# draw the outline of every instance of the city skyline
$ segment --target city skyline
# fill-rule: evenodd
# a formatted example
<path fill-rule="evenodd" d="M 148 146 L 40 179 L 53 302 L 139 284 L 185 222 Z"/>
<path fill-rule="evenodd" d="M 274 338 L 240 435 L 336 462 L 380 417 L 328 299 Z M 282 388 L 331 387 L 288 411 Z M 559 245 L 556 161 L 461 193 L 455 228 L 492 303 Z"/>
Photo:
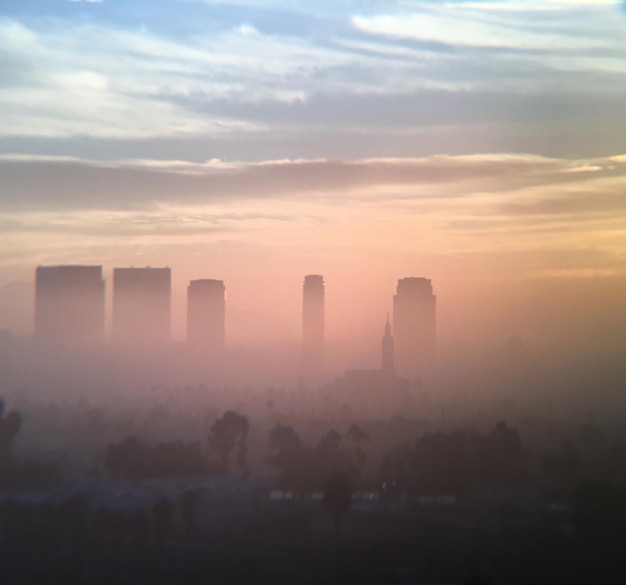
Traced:
<path fill-rule="evenodd" d="M 543 313 L 540 319 L 525 312 L 525 328 L 514 325 L 510 319 L 505 318 L 508 307 L 504 299 L 494 302 L 492 308 L 499 319 L 498 324 L 505 326 L 498 329 L 493 328 L 495 320 L 483 320 L 484 315 L 477 312 L 469 321 L 469 314 L 457 314 L 454 307 L 444 302 L 442 311 L 438 313 L 437 335 L 448 349 L 459 340 L 469 349 L 494 347 L 513 336 L 518 336 L 537 346 L 537 338 L 527 334 L 546 324 L 541 321 L 545 317 L 572 334 L 571 345 L 564 346 L 564 351 L 584 347 L 575 336 L 584 327 L 589 347 L 597 349 L 619 340 L 612 331 L 617 332 L 621 326 L 624 313 L 613 313 L 611 323 L 595 322 L 593 326 L 588 325 L 584 317 L 584 307 L 580 306 L 577 321 L 571 318 L 579 302 L 573 290 L 559 298 L 557 290 L 531 288 L 518 283 L 517 298 L 521 308 L 529 307 L 544 294 L 545 310 L 554 309 L 552 314 Z M 392 310 L 393 289 L 388 281 L 385 295 L 380 295 L 377 305 L 362 306 L 355 298 L 351 307 L 352 313 L 345 311 L 345 299 L 353 295 L 354 279 L 346 279 L 336 275 L 339 279 L 331 291 L 331 301 L 329 305 L 328 336 L 334 345 L 339 344 L 351 349 L 347 352 L 354 358 L 360 355 L 368 355 L 371 361 L 378 352 L 370 341 L 379 335 L 381 315 Z M 257 334 L 256 322 L 245 323 L 241 318 L 240 294 L 248 289 L 251 282 L 240 278 L 234 280 L 239 283 L 232 288 L 229 303 L 229 339 L 232 344 L 259 345 L 292 343 L 301 337 L 301 304 L 295 294 L 284 296 L 278 285 L 268 289 L 257 305 L 249 307 L 264 319 L 275 324 L 291 322 L 290 334 L 270 327 L 263 335 Z M 185 341 L 187 334 L 187 296 L 188 280 L 183 290 L 178 273 L 175 269 L 171 282 L 171 340 L 176 342 Z M 30 328 L 14 328 L 5 324 L 0 329 L 5 329 L 18 336 L 31 335 L 34 329 L 33 299 L 35 294 L 34 280 L 31 285 L 17 289 L 26 312 L 31 314 Z M 103 270 L 103 278 L 110 286 L 104 286 L 106 319 L 104 325 L 105 337 L 112 337 L 113 282 L 113 269 Z M 361 326 L 360 341 L 355 344 L 345 334 L 347 322 L 351 328 L 355 322 Z M 586 300 L 591 299 L 602 290 L 596 285 L 586 291 Z M 254 337 L 240 337 L 246 325 L 255 332 Z M 281 306 L 278 310 L 270 301 L 277 298 L 281 299 Z M 472 282 L 466 282 L 464 292 L 472 292 Z M 552 343 L 554 338 L 539 339 L 539 348 L 543 342 Z M 608 329 L 610 337 L 602 338 L 601 333 Z M 615 298 L 615 306 L 623 306 L 620 298 Z M 474 335 L 468 334 L 468 322 L 474 331 Z M 560 337 L 561 330 L 552 332 L 556 338 Z"/>
<path fill-rule="evenodd" d="M 106 287 L 102 266 L 60 265 L 56 266 L 39 266 L 35 268 L 34 338 L 52 342 L 81 341 L 81 337 L 75 338 L 74 329 L 97 329 L 91 340 L 141 344 L 174 341 L 169 334 L 169 324 L 172 311 L 171 292 L 172 268 L 136 267 L 116 267 L 112 269 L 113 281 L 112 316 L 110 321 L 111 331 L 110 340 L 103 334 L 109 324 L 105 318 L 106 309 L 104 292 Z M 222 280 L 205 278 L 188 281 L 186 302 L 186 342 L 208 355 L 218 356 L 225 349 L 226 327 L 226 308 L 225 285 Z M 302 291 L 302 326 L 301 335 L 303 366 L 305 370 L 323 371 L 326 321 L 325 314 L 325 284 L 323 275 L 305 275 Z M 409 297 L 398 304 L 397 294 L 393 296 L 394 322 L 406 318 L 410 328 L 421 326 L 424 316 Z M 391 372 L 395 369 L 394 344 L 388 312 L 381 349 L 381 370 Z M 71 316 L 68 311 L 79 312 L 81 296 L 85 296 L 87 291 L 90 311 L 85 322 Z M 405 277 L 398 280 L 398 290 L 408 290 L 411 283 L 428 283 L 431 292 L 430 280 L 423 277 Z M 400 325 L 401 349 L 407 327 Z M 435 319 L 433 314 L 432 323 L 434 329 Z M 94 276 L 98 286 L 94 287 Z"/>
<path fill-rule="evenodd" d="M 608 581 L 620 571 L 626 493 L 626 0 L 62 0 L 0 1 L 0 537 L 0 561 L 7 582 L 194 582 L 497 583 Z"/>
<path fill-rule="evenodd" d="M 0 326 L 22 334 L 32 330 L 32 267 L 37 265 L 174 266 L 172 329 L 175 340 L 186 336 L 184 301 L 188 281 L 211 275 L 229 283 L 229 339 L 234 343 L 255 344 L 271 333 L 276 342 L 300 336 L 300 299 L 288 292 L 299 286 L 302 274 L 320 273 L 339 287 L 328 290 L 328 338 L 341 338 L 347 347 L 379 336 L 379 315 L 389 311 L 390 284 L 402 275 L 424 274 L 436 282 L 442 343 L 491 346 L 515 334 L 548 348 L 625 346 L 626 224 L 623 193 L 626 182 L 624 77 L 626 17 L 622 2 L 569 0 L 469 2 L 324 2 L 314 10 L 304 1 L 166 2 L 156 11 L 141 0 L 117 3 L 26 0 L 0 8 L 0 47 L 11 65 L 0 72 L 0 250 Z"/>
<path fill-rule="evenodd" d="M 40 266 L 35 268 L 36 290 L 34 308 L 36 328 L 31 334 L 35 341 L 43 342 L 47 349 L 97 349 L 103 342 L 115 349 L 123 349 L 129 357 L 138 351 L 138 355 L 155 355 L 177 344 L 170 331 L 172 308 L 171 288 L 172 268 L 136 267 L 113 267 L 113 289 L 110 326 L 110 335 L 104 335 L 109 324 L 105 318 L 105 282 L 102 266 L 59 265 L 50 267 Z M 380 367 L 374 370 L 353 370 L 347 377 L 354 383 L 354 375 L 366 377 L 371 384 L 376 380 L 394 380 L 397 373 L 405 380 L 418 381 L 434 373 L 436 306 L 430 279 L 422 277 L 404 277 L 397 280 L 397 291 L 392 300 L 394 328 L 398 331 L 399 344 L 395 344 L 388 312 L 377 360 Z M 226 346 L 226 287 L 222 280 L 206 278 L 191 280 L 187 287 L 185 352 L 198 367 L 208 366 L 215 371 L 226 372 L 222 359 L 237 346 Z M 303 381 L 313 382 L 323 380 L 348 364 L 337 359 L 337 340 L 333 340 L 332 350 L 326 351 L 325 282 L 322 274 L 307 274 L 303 281 L 300 342 L 301 346 L 301 364 L 294 364 L 284 369 L 299 371 Z M 282 349 L 286 360 L 291 351 L 286 345 Z M 371 357 L 360 355 L 359 360 L 371 363 Z M 263 342 L 253 352 L 263 351 Z"/>

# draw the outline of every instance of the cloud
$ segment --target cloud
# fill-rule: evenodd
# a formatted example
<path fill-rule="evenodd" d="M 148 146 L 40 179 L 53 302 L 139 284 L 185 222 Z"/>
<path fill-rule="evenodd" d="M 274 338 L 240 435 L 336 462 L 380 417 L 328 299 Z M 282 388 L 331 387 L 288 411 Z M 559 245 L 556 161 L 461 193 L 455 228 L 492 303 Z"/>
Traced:
<path fill-rule="evenodd" d="M 385 200 L 442 197 L 461 197 L 476 184 L 486 191 L 523 188 L 530 185 L 563 184 L 575 180 L 580 174 L 569 171 L 586 167 L 598 167 L 597 174 L 613 172 L 604 160 L 588 161 L 551 159 L 534 155 L 495 155 L 439 156 L 410 159 L 366 159 L 354 161 L 326 160 L 280 160 L 255 163 L 224 161 L 215 158 L 205 163 L 149 160 L 99 162 L 67 157 L 12 155 L 0 156 L 0 198 L 5 209 L 113 209 L 144 208 L 160 202 L 220 202 L 233 200 L 312 198 L 337 204 L 361 198 L 367 200 L 379 190 L 386 193 Z"/>
<path fill-rule="evenodd" d="M 609 49 L 615 47 L 615 36 L 624 39 L 624 33 L 613 24 L 609 29 L 610 35 L 597 36 L 593 27 L 577 19 L 576 35 L 570 28 L 563 26 L 563 22 L 571 21 L 572 14 L 563 10 L 554 10 L 555 15 L 562 20 L 561 24 L 540 11 L 540 19 L 535 11 L 536 3 L 507 3 L 508 10 L 502 11 L 502 4 L 460 4 L 456 6 L 416 5 L 416 9 L 409 11 L 400 11 L 366 15 L 355 14 L 352 18 L 353 26 L 364 33 L 392 38 L 431 42 L 453 47 L 501 49 L 512 49 L 524 51 L 556 51 L 562 54 L 575 50 L 586 50 Z M 605 11 L 599 19 L 610 24 L 609 17 L 614 17 L 614 13 Z M 519 10 L 511 11 L 515 6 Z"/>
<path fill-rule="evenodd" d="M 623 190 L 626 185 L 626 172 L 610 158 L 584 160 L 554 159 L 532 155 L 496 154 L 464 156 L 436 156 L 410 159 L 316 160 L 282 160 L 254 163 L 211 160 L 206 163 L 146 160 L 107 162 L 16 156 L 0 157 L 0 190 L 4 212 L 1 228 L 5 249 L 19 250 L 30 237 L 58 238 L 60 247 L 72 241 L 96 239 L 102 245 L 116 237 L 121 245 L 173 242 L 198 244 L 225 237 L 254 242 L 290 241 L 294 247 L 333 246 L 339 251 L 349 240 L 351 248 L 375 246 L 394 249 L 448 242 L 439 252 L 480 252 L 486 249 L 509 250 L 542 248 L 548 238 L 553 246 L 578 244 L 614 249 L 626 227 Z M 593 166 L 594 172 L 568 171 Z M 323 242 L 314 234 L 324 226 Z"/>
<path fill-rule="evenodd" d="M 228 278 L 281 270 L 300 273 L 304 266 L 330 267 L 339 273 L 348 266 L 377 278 L 393 278 L 418 270 L 437 279 L 521 279 L 570 275 L 579 277 L 626 272 L 624 249 L 626 167 L 611 157 L 587 159 L 546 158 L 533 154 L 491 154 L 354 160 L 271 160 L 255 163 L 214 159 L 203 163 L 176 160 L 94 161 L 18 155 L 0 157 L 0 250 L 0 282 L 30 275 L 35 264 L 92 262 L 113 265 L 131 262 L 141 254 L 142 262 L 174 265 L 179 273 L 194 276 L 201 267 L 210 274 L 219 265 Z M 593 166 L 594 172 L 567 172 Z"/>
<path fill-rule="evenodd" d="M 584 115 L 588 97 L 594 109 L 599 96 L 620 96 L 624 89 L 624 27 L 615 22 L 611 7 L 595 10 L 553 4 L 553 14 L 538 14 L 537 3 L 505 3 L 517 11 L 496 10 L 502 3 L 373 3 L 360 6 L 360 13 L 354 15 L 352 3 L 327 3 L 316 17 L 302 2 L 243 5 L 226 8 L 210 3 L 194 5 L 182 3 L 165 23 L 168 7 L 146 14 L 142 21 L 120 18 L 116 11 L 87 20 L 74 20 L 68 15 L 0 19 L 0 51 L 8 57 L 0 70 L 0 136 L 7 144 L 23 144 L 23 139 L 56 139 L 58 149 L 68 154 L 86 139 L 102 141 L 102 151 L 113 142 L 136 143 L 136 153 L 196 140 L 225 159 L 238 150 L 238 159 L 255 158 L 264 143 L 274 149 L 269 158 L 289 152 L 301 157 L 324 156 L 323 147 L 338 150 L 341 158 L 363 157 L 359 144 L 386 145 L 390 154 L 405 155 L 419 143 L 432 140 L 431 152 L 455 152 L 453 144 L 475 142 L 480 150 L 518 150 L 521 136 L 537 142 L 543 128 L 554 134 L 567 124 L 589 137 L 596 127 L 599 136 L 586 142 L 596 147 L 611 130 Z M 624 119 L 623 104 L 598 105 L 606 118 Z M 394 153 L 390 135 L 402 132 L 423 134 L 411 143 L 399 135 Z M 553 108 L 554 96 L 566 97 L 570 108 Z M 378 139 L 379 132 L 389 132 L 390 138 Z M 476 124 L 486 124 L 481 133 L 475 131 Z M 211 27 L 197 26 L 204 17 Z M 158 146 L 145 146 L 147 141 L 158 141 Z M 423 135 L 436 126 L 433 137 Z M 480 145 L 479 133 L 489 144 Z"/>
<path fill-rule="evenodd" d="M 260 35 L 259 31 L 254 27 L 248 24 L 244 23 L 236 27 L 237 32 L 244 36 L 256 36 Z"/>

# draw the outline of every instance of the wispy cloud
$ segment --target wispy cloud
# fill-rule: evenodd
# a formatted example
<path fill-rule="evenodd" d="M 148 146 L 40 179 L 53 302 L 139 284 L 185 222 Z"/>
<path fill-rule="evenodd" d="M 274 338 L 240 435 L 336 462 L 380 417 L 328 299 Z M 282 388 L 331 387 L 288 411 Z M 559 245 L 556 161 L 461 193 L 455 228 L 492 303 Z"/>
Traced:
<path fill-rule="evenodd" d="M 552 159 L 530 155 L 497 155 L 437 156 L 418 159 L 372 159 L 349 162 L 326 160 L 267 161 L 263 163 L 210 161 L 203 165 L 177 161 L 145 161 L 110 163 L 3 156 L 0 162 L 4 213 L 1 228 L 4 247 L 20 250 L 43 237 L 61 247 L 84 242 L 87 247 L 123 246 L 205 245 L 225 238 L 250 245 L 290 243 L 290 249 L 302 252 L 320 247 L 363 253 L 370 248 L 396 255 L 424 244 L 434 258 L 459 253 L 466 255 L 521 254 L 533 250 L 583 248 L 610 256 L 617 263 L 616 251 L 626 243 L 626 211 L 622 194 L 626 184 L 626 167 L 618 156 L 589 160 Z M 588 268 L 588 256 L 580 256 L 581 268 Z M 536 270 L 535 261 L 528 260 L 525 270 Z"/>
<path fill-rule="evenodd" d="M 205 163 L 148 160 L 99 162 L 67 157 L 0 155 L 2 205 L 7 209 L 96 209 L 141 208 L 163 202 L 221 202 L 271 199 L 290 200 L 303 198 L 336 204 L 375 198 L 389 202 L 395 200 L 463 197 L 478 188 L 485 192 L 578 182 L 589 174 L 622 176 L 621 164 L 616 170 L 615 158 L 588 160 L 553 159 L 531 155 L 495 155 L 439 156 L 409 159 L 366 159 L 354 161 L 326 160 L 280 160 L 255 163 L 212 160 Z"/>
<path fill-rule="evenodd" d="M 0 153 L 1 248 L 14 251 L 0 265 L 68 258 L 74 249 L 87 250 L 89 258 L 135 249 L 168 255 L 167 246 L 212 246 L 218 241 L 238 242 L 249 251 L 267 245 L 282 258 L 331 258 L 336 262 L 390 255 L 405 259 L 405 266 L 459 256 L 480 263 L 511 253 L 511 271 L 558 270 L 558 262 L 537 261 L 536 250 L 588 249 L 567 271 L 608 270 L 595 251 L 621 271 L 619 251 L 625 244 L 622 197 L 626 176 L 622 151 L 626 125 L 626 26 L 620 5 L 603 2 L 330 2 L 313 5 L 300 1 L 176 2 L 151 5 L 131 0 L 122 8 L 108 1 L 96 6 L 71 6 L 69 2 L 3 11 L 0 24 Z"/>
<path fill-rule="evenodd" d="M 80 151 L 86 139 L 91 149 L 133 151 L 135 159 L 160 149 L 165 159 L 200 148 L 222 158 L 253 159 L 281 156 L 325 156 L 324 148 L 340 158 L 432 152 L 527 150 L 534 142 L 542 153 L 566 148 L 565 127 L 577 128 L 589 151 L 601 149 L 602 141 L 616 142 L 607 119 L 625 119 L 624 105 L 615 97 L 624 93 L 626 27 L 620 22 L 618 6 L 562 3 L 512 2 L 361 2 L 356 13 L 352 2 L 326 3 L 315 14 L 305 2 L 248 2 L 171 3 L 147 12 L 141 3 L 128 3 L 128 15 L 105 4 L 78 19 L 67 13 L 8 14 L 0 20 L 0 50 L 7 60 L 0 73 L 0 147 L 6 151 L 37 151 L 36 141 L 45 137 L 56 154 Z M 561 143 L 550 148 L 541 132 L 548 133 Z M 566 99 L 567 108 L 554 107 L 555 98 Z"/>

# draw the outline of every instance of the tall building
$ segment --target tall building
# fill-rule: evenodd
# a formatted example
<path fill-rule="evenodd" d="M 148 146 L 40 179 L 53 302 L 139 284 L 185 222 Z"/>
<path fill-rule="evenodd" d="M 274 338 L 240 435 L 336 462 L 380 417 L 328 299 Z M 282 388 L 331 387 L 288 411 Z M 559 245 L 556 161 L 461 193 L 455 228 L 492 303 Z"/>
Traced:
<path fill-rule="evenodd" d="M 35 307 L 34 334 L 37 339 L 53 344 L 67 345 L 100 342 L 104 340 L 105 284 L 102 275 L 102 266 L 88 266 L 62 265 L 60 266 L 40 266 L 36 268 L 35 281 Z"/>
<path fill-rule="evenodd" d="M 171 268 L 113 268 L 113 297 L 112 338 L 114 342 L 138 345 L 158 345 L 166 343 L 170 340 L 171 300 Z"/>
<path fill-rule="evenodd" d="M 396 295 L 393 300 L 393 325 L 395 345 L 395 365 L 398 375 L 413 380 L 417 380 L 430 370 L 434 363 L 436 343 L 436 298 L 433 294 L 432 285 L 430 279 L 416 277 L 398 279 Z"/>
<path fill-rule="evenodd" d="M 223 281 L 211 279 L 191 280 L 187 290 L 187 341 L 192 350 L 211 355 L 218 355 L 223 352 L 225 344 L 225 287 Z"/>
<path fill-rule="evenodd" d="M 322 275 L 306 275 L 303 287 L 303 311 L 302 315 L 303 323 L 302 335 L 303 363 L 304 370 L 309 373 L 320 373 L 323 367 L 324 355 L 324 337 L 325 301 L 324 297 L 325 287 Z"/>
<path fill-rule="evenodd" d="M 394 341 L 391 332 L 391 326 L 389 322 L 389 315 L 387 315 L 387 319 L 385 327 L 385 333 L 381 343 L 381 370 L 387 374 L 392 374 L 395 372 L 394 363 Z"/>
<path fill-rule="evenodd" d="M 9 364 L 9 358 L 11 347 L 11 334 L 9 330 L 5 329 L 0 329 L 0 383 L 4 382 L 2 381 L 2 375 L 6 370 Z"/>

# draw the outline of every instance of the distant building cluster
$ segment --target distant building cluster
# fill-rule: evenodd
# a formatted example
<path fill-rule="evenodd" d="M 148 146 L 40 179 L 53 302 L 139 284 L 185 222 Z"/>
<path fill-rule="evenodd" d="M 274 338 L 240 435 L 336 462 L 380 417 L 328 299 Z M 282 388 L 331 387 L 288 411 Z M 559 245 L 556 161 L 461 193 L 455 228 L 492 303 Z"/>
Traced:
<path fill-rule="evenodd" d="M 52 266 L 36 268 L 35 297 L 35 337 L 39 340 L 65 346 L 104 341 L 105 319 L 105 283 L 102 277 L 102 266 Z M 167 344 L 170 340 L 171 322 L 171 268 L 139 268 L 113 268 L 113 294 L 111 339 L 114 344 L 129 346 L 155 346 Z M 188 341 L 191 346 L 204 349 L 208 353 L 223 352 L 225 341 L 225 288 L 222 281 L 209 279 L 191 281 L 188 288 Z"/>
<path fill-rule="evenodd" d="M 101 343 L 105 338 L 105 283 L 102 266 L 38 266 L 35 277 L 35 337 L 42 342 L 65 346 Z M 393 301 L 393 333 L 388 314 L 381 343 L 381 360 L 380 375 L 388 377 L 397 375 L 410 380 L 418 380 L 434 364 L 436 341 L 436 300 L 430 279 L 410 277 L 399 279 Z M 167 344 L 170 340 L 171 318 L 171 268 L 113 268 L 113 292 L 111 342 L 123 346 L 151 346 Z M 189 350 L 201 356 L 218 356 L 224 352 L 226 336 L 226 306 L 224 281 L 212 279 L 190 280 L 187 290 L 187 342 Z M 322 274 L 305 275 L 302 294 L 302 371 L 310 376 L 324 371 L 325 322 L 325 284 Z"/>

